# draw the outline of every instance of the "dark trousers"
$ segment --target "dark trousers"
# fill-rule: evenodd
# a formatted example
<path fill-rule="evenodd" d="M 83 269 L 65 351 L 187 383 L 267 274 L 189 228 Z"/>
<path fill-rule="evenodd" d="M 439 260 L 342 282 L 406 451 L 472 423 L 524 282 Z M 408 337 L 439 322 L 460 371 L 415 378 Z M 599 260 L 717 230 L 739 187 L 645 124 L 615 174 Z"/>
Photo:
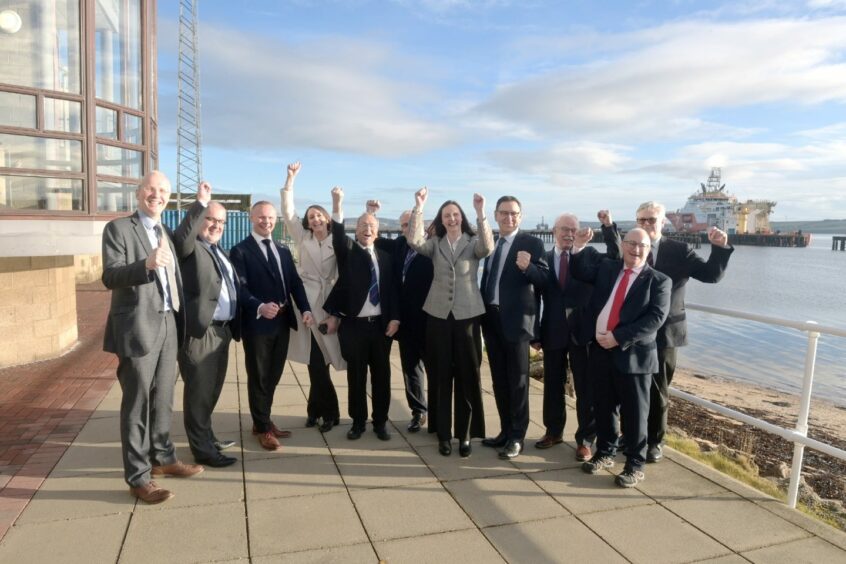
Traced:
<path fill-rule="evenodd" d="M 451 313 L 447 319 L 441 319 L 430 316 L 427 321 L 426 338 L 430 366 L 437 394 L 434 405 L 430 404 L 430 429 L 434 428 L 432 415 L 439 440 L 446 441 L 454 437 L 463 440 L 485 437 L 485 427 L 480 377 L 481 348 L 478 318 L 456 320 Z M 453 397 L 455 418 L 454 431 L 452 427 Z"/>
<path fill-rule="evenodd" d="M 425 355 L 425 343 L 418 338 L 414 339 L 405 338 L 399 340 L 400 357 L 405 387 L 406 399 L 412 414 L 424 414 L 428 412 L 427 400 L 424 391 L 424 382 L 427 378 L 424 361 Z"/>
<path fill-rule="evenodd" d="M 171 425 L 173 394 L 176 377 L 176 367 L 178 343 L 175 319 L 173 313 L 165 313 L 162 317 L 158 338 L 148 354 L 142 357 L 118 357 L 117 377 L 122 391 L 120 411 L 120 431 L 125 480 L 131 487 L 138 487 L 150 481 L 151 464 L 166 465 L 176 462 L 175 450 L 169 435 Z"/>
<path fill-rule="evenodd" d="M 575 435 L 576 443 L 588 445 L 593 443 L 596 433 L 594 415 L 594 400 L 593 385 L 588 376 L 588 350 L 586 346 L 570 343 L 566 348 L 552 349 L 544 349 L 544 385 L 543 420 L 547 435 L 561 438 L 566 422 L 566 414 L 564 392 L 567 376 L 568 364 L 573 374 L 574 386 L 576 393 L 576 407 L 578 426 Z"/>
<path fill-rule="evenodd" d="M 628 467 L 638 470 L 644 465 L 647 449 L 647 417 L 649 410 L 649 390 L 652 378 L 651 374 L 631 374 L 619 373 L 614 364 L 614 350 L 606 350 L 596 344 L 592 344 L 589 355 L 590 372 L 596 383 L 596 404 L 597 454 L 615 456 L 618 442 L 615 412 L 619 408 L 620 413 L 620 423 L 623 430 L 623 445 Z"/>
<path fill-rule="evenodd" d="M 500 434 L 504 435 L 508 440 L 521 441 L 525 439 L 529 421 L 528 375 L 529 367 L 528 340 L 513 342 L 505 339 L 499 309 L 488 306 L 483 327 L 491 373 L 494 393 L 501 426 Z"/>
<path fill-rule="evenodd" d="M 648 445 L 655 445 L 663 442 L 667 427 L 667 421 L 670 397 L 669 390 L 676 367 L 677 348 L 658 348 L 659 372 L 652 375 L 652 382 L 650 390 L 650 407 L 648 419 Z"/>
<path fill-rule="evenodd" d="M 267 334 L 255 334 L 242 336 L 248 380 L 248 395 L 250 410 L 255 430 L 260 433 L 269 432 L 271 423 L 270 416 L 275 390 L 280 380 L 287 356 L 289 340 L 289 327 L 280 325 L 275 332 Z"/>
<path fill-rule="evenodd" d="M 329 367 L 322 353 L 314 336 L 311 336 L 310 355 L 308 369 L 310 384 L 307 407 L 307 416 L 316 419 L 322 417 L 324 421 L 337 421 L 340 417 L 338 397 L 333 383 L 331 379 Z"/>
<path fill-rule="evenodd" d="M 373 428 L 377 429 L 385 426 L 387 420 L 390 401 L 390 376 L 391 372 L 389 359 L 391 340 L 385 336 L 380 316 L 368 321 L 368 318 L 344 318 L 339 329 L 339 338 L 347 365 L 349 415 L 353 421 L 353 426 L 359 429 L 364 429 L 367 419 L 367 376 L 369 367 L 371 380 Z"/>
<path fill-rule="evenodd" d="M 188 336 L 179 352 L 178 358 L 181 375 L 184 382 L 183 405 L 184 423 L 190 447 L 194 457 L 212 459 L 218 457 L 218 452 L 213 443 L 216 439 L 212 426 L 211 416 L 220 396 L 226 376 L 229 354 L 229 347 L 232 337 L 230 326 L 209 325 L 204 336 L 198 339 Z"/>

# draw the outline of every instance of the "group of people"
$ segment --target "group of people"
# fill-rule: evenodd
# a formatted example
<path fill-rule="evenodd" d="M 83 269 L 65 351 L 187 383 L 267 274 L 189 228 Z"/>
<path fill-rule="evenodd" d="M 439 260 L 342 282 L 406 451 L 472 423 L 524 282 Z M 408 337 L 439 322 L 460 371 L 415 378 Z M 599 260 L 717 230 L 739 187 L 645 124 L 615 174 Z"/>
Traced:
<path fill-rule="evenodd" d="M 660 461 L 667 418 L 668 390 L 676 365 L 676 347 L 686 344 L 684 289 L 688 278 L 715 283 L 722 277 L 732 250 L 724 231 L 710 229 L 711 256 L 704 261 L 685 244 L 660 237 L 666 210 L 654 201 L 637 208 L 637 225 L 623 240 L 607 209 L 598 213 L 607 252 L 588 245 L 595 235 L 572 214 L 561 214 L 553 225 L 554 247 L 546 252 L 542 240 L 520 229 L 523 208 L 516 196 L 500 196 L 493 211 L 499 234 L 495 242 L 482 194 L 474 194 L 475 228 L 456 201 L 446 200 L 426 227 L 423 213 L 429 194 L 425 187 L 415 192 L 413 208 L 400 216 L 403 235 L 395 239 L 379 237 L 379 202 L 372 199 L 357 220 L 354 238 L 344 232 L 341 188 L 331 189 L 332 213 L 313 203 L 300 218 L 294 208 L 294 182 L 302 166 L 292 163 L 281 193 L 282 217 L 298 253 L 297 265 L 289 249 L 271 237 L 277 220 L 276 207 L 266 200 L 255 203 L 249 212 L 253 232 L 227 253 L 218 246 L 226 224 L 226 209 L 212 198 L 210 184 L 202 182 L 184 219 L 173 232 L 161 225 L 161 214 L 170 198 L 170 181 L 158 170 L 145 175 L 137 191 L 137 212 L 110 222 L 103 232 L 103 282 L 112 292 L 103 348 L 118 355 L 117 375 L 122 391 L 120 427 L 125 479 L 133 495 L 147 503 L 161 503 L 174 495 L 153 480 L 160 476 L 191 477 L 210 467 L 225 467 L 237 461 L 223 452 L 236 443 L 216 437 L 210 419 L 223 389 L 232 339 L 243 341 L 253 433 L 262 448 L 276 452 L 291 433 L 271 421 L 271 405 L 287 359 L 307 365 L 310 384 L 305 425 L 326 433 L 340 423 L 339 400 L 328 369 L 347 370 L 349 440 L 361 438 L 369 418 L 376 437 L 387 442 L 391 371 L 389 356 L 393 340 L 398 341 L 406 398 L 411 415 L 407 431 L 436 433 L 440 455 L 450 456 L 456 438 L 460 457 L 471 457 L 474 437 L 509 460 L 523 453 L 529 422 L 529 347 L 543 351 L 544 381 L 543 418 L 545 433 L 534 445 L 543 450 L 562 443 L 566 417 L 563 388 L 571 371 L 576 392 L 576 456 L 585 472 L 596 473 L 613 466 L 616 450 L 623 449 L 627 462 L 615 482 L 629 488 L 644 480 L 644 463 Z M 195 465 L 178 461 L 169 435 L 177 362 L 184 381 L 183 419 Z M 498 432 L 486 437 L 480 376 L 482 353 L 487 352 L 499 422 Z M 366 401 L 370 375 L 371 410 Z"/>

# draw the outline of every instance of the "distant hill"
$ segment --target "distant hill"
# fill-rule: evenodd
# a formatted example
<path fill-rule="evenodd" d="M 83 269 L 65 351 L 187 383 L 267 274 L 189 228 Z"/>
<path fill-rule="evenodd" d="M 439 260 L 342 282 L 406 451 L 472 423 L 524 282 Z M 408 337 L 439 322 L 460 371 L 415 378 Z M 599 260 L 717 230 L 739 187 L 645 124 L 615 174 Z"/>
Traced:
<path fill-rule="evenodd" d="M 771 227 L 773 231 L 778 230 L 784 232 L 789 232 L 802 230 L 804 233 L 827 234 L 846 234 L 846 219 L 827 219 L 819 221 L 775 221 L 771 222 Z"/>

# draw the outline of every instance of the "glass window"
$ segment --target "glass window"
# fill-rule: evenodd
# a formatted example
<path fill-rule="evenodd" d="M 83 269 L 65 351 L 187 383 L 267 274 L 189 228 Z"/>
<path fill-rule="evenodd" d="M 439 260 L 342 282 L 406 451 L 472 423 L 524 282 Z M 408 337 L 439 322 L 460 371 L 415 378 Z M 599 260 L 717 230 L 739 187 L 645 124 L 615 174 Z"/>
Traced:
<path fill-rule="evenodd" d="M 135 144 L 143 144 L 142 125 L 142 118 L 128 113 L 123 113 L 124 120 L 122 133 L 124 142 Z"/>
<path fill-rule="evenodd" d="M 97 146 L 97 174 L 104 175 L 132 178 L 141 178 L 142 174 L 142 152 L 99 144 Z"/>
<path fill-rule="evenodd" d="M 80 93 L 80 53 L 79 0 L 4 0 L 0 6 L 5 13 L 0 32 L 0 83 L 4 83 L 78 94 Z"/>
<path fill-rule="evenodd" d="M 117 112 L 111 109 L 97 106 L 96 111 L 96 136 L 117 140 Z"/>
<path fill-rule="evenodd" d="M 81 102 L 44 97 L 44 129 L 48 130 L 75 133 L 81 133 Z"/>
<path fill-rule="evenodd" d="M 82 142 L 75 140 L 55 139 L 7 134 L 0 134 L 0 167 L 24 169 L 58 170 L 65 171 L 82 171 Z"/>
<path fill-rule="evenodd" d="M 96 60 L 96 97 L 107 101 L 136 109 L 141 109 L 142 89 L 141 60 L 141 11 L 140 0 L 96 0 L 95 24 L 96 28 L 95 48 Z"/>
<path fill-rule="evenodd" d="M 7 92 L 0 92 L 0 125 L 16 127 L 36 128 L 36 96 Z"/>
<path fill-rule="evenodd" d="M 0 180 L 0 209 L 76 211 L 82 210 L 83 196 L 83 181 L 79 179 L 68 179 L 5 175 L 1 175 Z"/>
<path fill-rule="evenodd" d="M 108 212 L 121 212 L 134 211 L 136 207 L 136 191 L 139 185 L 133 184 L 119 183 L 100 181 L 97 184 L 97 210 Z"/>

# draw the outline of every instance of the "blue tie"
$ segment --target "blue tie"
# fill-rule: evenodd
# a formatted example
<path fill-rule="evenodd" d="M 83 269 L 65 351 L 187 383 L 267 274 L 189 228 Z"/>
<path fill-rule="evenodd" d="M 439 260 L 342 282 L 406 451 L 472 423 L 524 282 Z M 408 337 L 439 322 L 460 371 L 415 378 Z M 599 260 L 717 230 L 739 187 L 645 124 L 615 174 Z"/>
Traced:
<path fill-rule="evenodd" d="M 500 237 L 497 242 L 496 250 L 492 258 L 485 289 L 485 300 L 488 304 L 492 303 L 495 295 L 496 283 L 500 265 L 500 260 L 505 241 L 504 237 Z"/>
<path fill-rule="evenodd" d="M 378 282 L 378 280 L 374 262 L 375 258 L 369 249 L 368 252 L 370 259 L 370 275 L 369 298 L 370 303 L 375 306 L 380 304 L 380 300 Z"/>
<path fill-rule="evenodd" d="M 404 262 L 402 272 L 402 281 L 404 282 L 409 268 L 411 263 L 418 253 L 412 249 L 408 249 Z"/>

